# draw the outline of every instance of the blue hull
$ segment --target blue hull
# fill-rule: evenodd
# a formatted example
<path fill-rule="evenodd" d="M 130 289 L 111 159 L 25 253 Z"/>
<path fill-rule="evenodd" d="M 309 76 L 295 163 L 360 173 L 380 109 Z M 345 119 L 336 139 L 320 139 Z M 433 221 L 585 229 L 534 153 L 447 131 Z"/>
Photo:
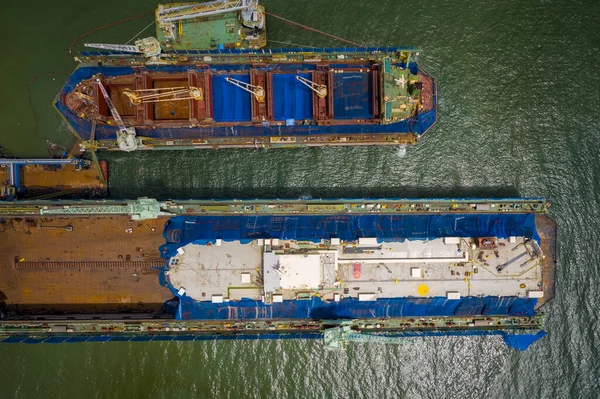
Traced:
<path fill-rule="evenodd" d="M 251 137 L 264 138 L 280 136 L 288 137 L 295 136 L 380 134 L 409 134 L 419 138 L 433 126 L 437 118 L 437 94 L 434 90 L 434 108 L 411 118 L 396 123 L 384 124 L 362 123 L 321 126 L 314 124 L 302 124 L 308 113 L 306 105 L 300 103 L 308 98 L 305 92 L 290 89 L 290 82 L 282 81 L 279 91 L 285 100 L 276 102 L 274 111 L 279 121 L 285 121 L 284 125 L 271 126 L 268 122 L 260 126 L 242 124 L 249 123 L 250 95 L 246 92 L 231 94 L 231 87 L 222 84 L 220 76 L 213 76 L 215 118 L 216 122 L 225 122 L 228 126 L 158 128 L 140 125 L 136 126 L 137 136 L 155 139 L 187 139 Z M 98 74 L 108 77 L 122 76 L 136 73 L 132 67 L 101 66 L 81 66 L 69 78 L 55 100 L 55 106 L 77 135 L 83 140 L 91 140 L 92 122 L 81 118 L 64 104 L 63 99 L 77 84 Z M 361 93 L 342 93 L 335 100 L 336 115 L 341 117 L 336 121 L 368 119 L 372 116 L 369 109 L 370 99 L 361 97 Z M 116 140 L 116 127 L 97 123 L 94 136 L 95 140 Z M 182 73 L 197 67 L 182 65 L 174 66 L 146 66 L 145 69 L 151 72 Z M 212 65 L 210 70 L 230 72 L 251 70 L 252 65 Z M 277 71 L 294 73 L 297 69 L 315 70 L 315 64 L 276 65 Z M 408 65 L 413 73 L 417 73 L 419 69 L 415 62 Z M 330 66 L 344 68 L 347 64 L 331 64 Z M 355 98 L 349 104 L 345 104 L 349 97 Z M 350 90 L 358 90 L 360 83 L 357 87 L 350 86 Z"/>

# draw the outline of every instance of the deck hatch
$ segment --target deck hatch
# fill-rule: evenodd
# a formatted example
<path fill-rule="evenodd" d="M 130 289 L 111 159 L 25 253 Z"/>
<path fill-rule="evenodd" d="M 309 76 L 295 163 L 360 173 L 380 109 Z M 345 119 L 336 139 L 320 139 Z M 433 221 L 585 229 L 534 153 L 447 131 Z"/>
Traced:
<path fill-rule="evenodd" d="M 273 90 L 274 112 L 274 120 L 280 120 L 293 119 L 297 120 L 312 119 L 312 91 L 297 80 L 296 76 L 311 80 L 311 75 L 307 73 L 305 74 L 273 74 Z"/>
<path fill-rule="evenodd" d="M 251 121 L 251 94 L 227 82 L 224 78 L 229 77 L 246 83 L 250 83 L 250 78 L 249 74 L 232 74 L 228 75 L 212 75 L 213 104 L 212 108 L 215 122 L 247 122 Z"/>

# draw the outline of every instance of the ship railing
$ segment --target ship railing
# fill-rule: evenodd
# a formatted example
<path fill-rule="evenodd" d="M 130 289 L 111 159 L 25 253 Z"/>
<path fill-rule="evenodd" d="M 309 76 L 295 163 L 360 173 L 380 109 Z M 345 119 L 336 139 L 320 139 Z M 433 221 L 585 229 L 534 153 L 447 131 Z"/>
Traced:
<path fill-rule="evenodd" d="M 361 53 L 390 52 L 403 51 L 407 50 L 412 51 L 416 50 L 415 47 L 346 47 L 330 48 L 308 47 L 286 48 L 278 48 L 257 50 L 251 49 L 226 49 L 204 50 L 169 50 L 163 51 L 163 54 L 182 55 L 217 55 L 254 54 L 259 55 L 264 54 L 295 53 L 308 52 L 333 54 L 338 53 Z M 128 52 L 109 50 L 102 51 L 86 51 L 79 53 L 84 56 L 117 56 L 121 55 L 126 56 L 133 56 Z"/>

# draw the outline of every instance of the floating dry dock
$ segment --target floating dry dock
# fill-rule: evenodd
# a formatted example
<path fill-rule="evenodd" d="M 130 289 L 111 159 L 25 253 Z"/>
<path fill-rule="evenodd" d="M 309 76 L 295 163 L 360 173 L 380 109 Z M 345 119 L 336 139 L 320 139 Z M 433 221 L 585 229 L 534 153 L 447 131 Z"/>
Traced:
<path fill-rule="evenodd" d="M 418 52 L 411 48 L 310 48 L 255 50 L 174 50 L 161 53 L 158 60 L 150 62 L 142 55 L 95 52 L 83 53 L 80 66 L 73 73 L 55 100 L 55 106 L 85 147 L 91 149 L 131 151 L 141 149 L 237 148 L 349 145 L 394 145 L 415 143 L 436 121 L 436 87 L 434 79 L 419 68 L 416 62 Z"/>
<path fill-rule="evenodd" d="M 390 341 L 410 335 L 441 335 L 502 334 L 510 346 L 523 349 L 544 334 L 539 308 L 554 296 L 555 246 L 555 225 L 546 214 L 548 205 L 543 199 L 439 200 L 311 200 L 197 201 L 159 202 L 149 199 L 127 202 L 44 202 L 34 201 L 1 205 L 0 277 L 3 302 L 0 336 L 7 342 L 39 342 L 237 338 L 324 337 L 330 347 L 343 347 L 348 341 Z"/>

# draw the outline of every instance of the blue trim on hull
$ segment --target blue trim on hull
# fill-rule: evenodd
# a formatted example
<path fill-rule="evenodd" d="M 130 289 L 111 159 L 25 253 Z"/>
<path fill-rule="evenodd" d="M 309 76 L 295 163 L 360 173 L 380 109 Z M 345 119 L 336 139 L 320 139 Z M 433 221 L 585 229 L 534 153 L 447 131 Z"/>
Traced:
<path fill-rule="evenodd" d="M 415 317 L 444 317 L 509 316 L 520 317 L 533 316 L 537 299 L 510 297 L 464 297 L 458 300 L 449 300 L 444 297 L 422 298 L 401 298 L 379 299 L 375 301 L 359 301 L 353 298 L 345 298 L 338 302 L 324 301 L 316 297 L 306 300 L 289 300 L 268 305 L 261 301 L 246 299 L 220 304 L 207 301 L 198 301 L 183 295 L 175 317 L 176 320 L 258 320 L 281 319 L 334 320 L 355 319 Z M 178 289 L 168 284 L 175 296 Z"/>
<path fill-rule="evenodd" d="M 10 337 L 0 340 L 0 343 L 11 344 L 20 343 L 33 344 L 46 343 L 50 344 L 88 342 L 130 342 L 173 341 L 226 341 L 249 340 L 296 339 L 323 339 L 323 333 L 319 331 L 312 333 L 289 333 L 281 334 L 273 333 L 222 335 L 165 335 L 143 336 L 125 336 L 111 335 L 72 337 L 59 335 L 46 338 L 35 339 L 23 337 Z M 442 337 L 446 336 L 455 337 L 482 336 L 491 336 L 500 335 L 508 347 L 522 351 L 526 350 L 533 343 L 547 335 L 546 331 L 539 331 L 535 333 L 528 333 L 493 330 L 476 330 L 474 331 L 446 331 L 416 332 L 412 331 L 377 334 L 372 334 L 375 336 L 417 338 L 428 337 Z"/>
<path fill-rule="evenodd" d="M 419 137 L 432 127 L 437 118 L 437 93 L 434 92 L 434 109 L 416 116 L 396 123 L 386 124 L 353 124 L 322 126 L 312 125 L 303 125 L 300 118 L 293 126 L 232 126 L 210 127 L 152 128 L 141 126 L 136 127 L 138 136 L 156 139 L 199 139 L 211 137 L 223 138 L 232 137 L 308 136 L 327 134 L 331 135 L 372 134 L 397 134 L 401 133 L 414 134 Z M 76 69 L 68 79 L 57 97 L 55 106 L 82 140 L 90 140 L 93 123 L 81 118 L 65 106 L 61 99 L 73 90 L 78 83 L 97 74 L 102 74 L 108 77 L 120 76 L 134 73 L 133 67 L 100 66 L 96 67 L 84 66 Z M 346 111 L 340 114 L 342 118 L 363 119 L 370 117 L 370 99 L 361 98 L 359 104 L 349 105 L 339 101 L 336 104 L 336 114 L 342 109 L 350 109 L 360 105 L 355 112 L 345 116 Z M 238 109 L 239 101 L 232 105 L 235 112 L 225 115 L 215 115 L 216 121 L 231 122 L 249 121 L 249 107 L 246 111 Z M 117 127 L 98 124 L 95 131 L 95 140 L 116 140 Z M 266 69 L 295 73 L 298 69 L 315 69 L 315 64 L 273 64 Z M 145 66 L 150 71 L 173 73 L 182 73 L 196 67 L 183 65 L 173 66 Z M 230 71 L 251 70 L 251 65 L 211 65 L 211 69 L 226 72 Z M 225 97 L 215 92 L 214 104 L 215 110 L 223 101 L 218 100 Z M 412 63 L 408 66 L 414 74 L 418 71 L 417 63 Z M 308 111 L 300 110 L 295 115 L 306 116 Z M 349 64 L 332 64 L 332 67 L 343 68 Z M 237 79 L 247 75 L 238 75 Z M 396 64 L 402 67 L 406 64 Z M 249 103 L 249 98 L 244 103 Z"/>
<path fill-rule="evenodd" d="M 164 235 L 166 242 L 160 249 L 164 257 L 173 256 L 178 248 L 189 243 L 205 244 L 216 239 L 246 242 L 261 238 L 270 238 L 318 241 L 334 237 L 347 241 L 352 241 L 362 237 L 376 237 L 382 241 L 419 240 L 447 237 L 492 237 L 507 238 L 512 235 L 531 238 L 540 241 L 535 226 L 535 214 L 497 214 L 467 214 L 387 215 L 383 214 L 349 215 L 293 215 L 281 216 L 277 215 L 217 216 L 180 216 L 169 219 L 165 228 Z"/>

